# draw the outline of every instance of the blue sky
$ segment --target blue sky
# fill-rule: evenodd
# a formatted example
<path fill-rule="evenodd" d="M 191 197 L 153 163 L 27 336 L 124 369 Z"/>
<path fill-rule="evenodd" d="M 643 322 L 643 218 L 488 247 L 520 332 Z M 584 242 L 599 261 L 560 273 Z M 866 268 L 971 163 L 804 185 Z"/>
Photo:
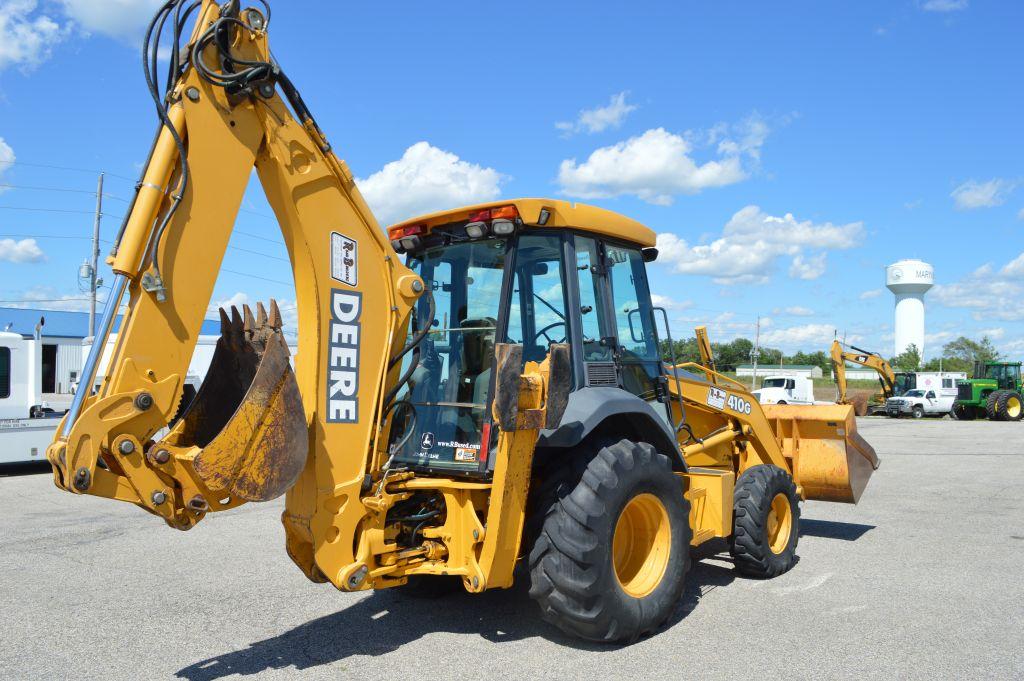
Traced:
<path fill-rule="evenodd" d="M 918 257 L 934 264 L 938 286 L 927 295 L 927 356 L 952 337 L 989 335 L 1007 355 L 1024 357 L 1024 185 L 1020 32 L 1024 23 L 1024 3 L 971 0 L 917 0 L 845 3 L 537 3 L 345 3 L 290 0 L 273 4 L 272 47 L 385 222 L 434 209 L 501 197 L 545 195 L 587 201 L 640 219 L 661 234 L 662 259 L 651 268 L 653 289 L 671 311 L 676 336 L 706 322 L 716 340 L 751 335 L 759 314 L 765 343 L 791 350 L 826 349 L 834 330 L 865 347 L 892 354 L 892 302 L 883 288 L 884 266 L 900 258 Z M 0 0 L 0 185 L 0 232 L 0 303 L 80 309 L 77 268 L 87 254 L 97 170 L 108 172 L 103 238 L 112 239 L 155 124 L 137 57 L 141 28 L 155 4 L 149 0 Z M 214 297 L 216 301 L 295 298 L 272 216 L 255 184 L 247 199 Z"/>

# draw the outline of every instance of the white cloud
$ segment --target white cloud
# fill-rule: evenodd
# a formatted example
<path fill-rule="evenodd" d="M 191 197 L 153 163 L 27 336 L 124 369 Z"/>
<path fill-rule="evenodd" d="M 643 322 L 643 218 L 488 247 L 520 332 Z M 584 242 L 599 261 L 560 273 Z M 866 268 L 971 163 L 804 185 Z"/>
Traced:
<path fill-rule="evenodd" d="M 14 263 L 38 263 L 46 260 L 45 254 L 39 247 L 35 239 L 24 239 L 17 241 L 10 239 L 0 239 L 0 261 Z"/>
<path fill-rule="evenodd" d="M 994 328 L 984 329 L 979 332 L 981 336 L 986 337 L 992 340 L 1001 340 L 1005 336 L 1006 332 L 1004 328 L 1000 327 L 996 327 Z"/>
<path fill-rule="evenodd" d="M 957 11 L 967 9 L 968 5 L 968 0 L 925 0 L 920 5 L 923 10 L 935 12 L 946 12 Z"/>
<path fill-rule="evenodd" d="M 819 278 L 825 273 L 827 265 L 826 263 L 827 253 L 823 252 L 806 258 L 802 255 L 796 255 L 792 261 L 789 270 L 789 277 L 805 280 L 814 280 Z"/>
<path fill-rule="evenodd" d="M 575 121 L 559 122 L 555 124 L 556 128 L 562 132 L 564 136 L 568 136 L 585 131 L 592 134 L 620 127 L 628 115 L 639 107 L 635 105 L 626 103 L 627 92 L 621 92 L 611 97 L 608 105 L 580 111 Z"/>
<path fill-rule="evenodd" d="M 65 37 L 66 30 L 48 15 L 36 12 L 38 3 L 34 0 L 4 0 L 0 5 L 0 71 L 9 66 L 19 66 L 27 70 L 39 65 L 49 57 L 53 46 Z"/>
<path fill-rule="evenodd" d="M 884 292 L 884 290 L 879 288 L 880 289 L 873 289 L 862 292 L 859 296 L 859 300 L 867 300 L 877 298 L 881 296 Z"/>
<path fill-rule="evenodd" d="M 806 324 L 780 328 L 772 328 L 761 332 L 761 343 L 766 346 L 784 349 L 805 348 L 823 348 L 833 341 L 836 330 L 834 326 L 826 324 Z M 862 337 L 854 334 L 846 336 L 847 342 L 854 343 L 861 342 Z"/>
<path fill-rule="evenodd" d="M 683 194 L 695 194 L 709 188 L 724 186 L 742 181 L 748 176 L 738 155 L 727 156 L 698 165 L 691 156 L 692 146 L 683 136 L 670 133 L 663 128 L 656 128 L 614 145 L 597 149 L 581 164 L 572 158 L 561 162 L 558 178 L 563 193 L 584 199 L 607 198 L 630 195 L 655 205 L 672 205 L 676 196 Z"/>
<path fill-rule="evenodd" d="M 25 291 L 5 292 L 2 297 L 6 299 L 15 300 L 19 302 L 7 302 L 3 303 L 6 307 L 43 309 L 63 311 L 88 311 L 89 305 L 87 294 L 79 293 L 69 295 L 60 293 L 52 287 L 46 286 L 37 286 Z"/>
<path fill-rule="evenodd" d="M 135 46 L 141 42 L 146 27 L 158 8 L 164 4 L 163 0 L 61 0 L 66 15 L 73 20 L 87 33 L 100 33 Z"/>
<path fill-rule="evenodd" d="M 426 142 L 419 142 L 407 148 L 401 159 L 388 163 L 379 171 L 364 179 L 357 179 L 359 189 L 382 224 L 389 224 L 418 215 L 461 205 L 490 201 L 499 197 L 501 184 L 505 177 L 496 170 L 464 161 L 454 154 L 437 148 Z"/>
<path fill-rule="evenodd" d="M 798 221 L 790 212 L 781 217 L 767 215 L 758 206 L 750 205 L 738 211 L 723 228 L 722 236 L 707 244 L 691 245 L 673 233 L 658 234 L 659 262 L 669 264 L 676 273 L 711 276 L 717 284 L 751 283 L 766 283 L 777 259 L 791 257 L 791 276 L 820 275 L 824 270 L 824 253 L 830 250 L 845 250 L 858 246 L 865 235 L 861 221 L 839 226 L 829 222 L 818 224 L 807 221 Z M 805 256 L 807 250 L 815 250 L 815 255 Z"/>
<path fill-rule="evenodd" d="M 797 316 L 814 316 L 815 314 L 814 310 L 801 306 L 789 306 L 791 307 L 779 308 L 775 308 L 772 313 L 778 315 Z"/>
<path fill-rule="evenodd" d="M 966 181 L 953 190 L 951 195 L 958 210 L 968 210 L 998 206 L 1004 203 L 1008 195 L 1015 187 L 1015 183 L 1004 179 L 994 178 L 985 182 L 980 182 L 973 180 Z"/>
<path fill-rule="evenodd" d="M 1024 208 L 1023 208 L 1019 210 L 1017 214 L 1017 218 L 1020 220 L 1024 220 Z"/>
<path fill-rule="evenodd" d="M 931 299 L 946 307 L 967 309 L 972 311 L 972 317 L 979 321 L 1024 321 L 1024 253 L 1022 253 L 998 270 L 989 264 L 981 266 L 959 281 L 943 285 L 937 285 L 929 295 Z"/>
<path fill-rule="evenodd" d="M 725 123 L 719 123 L 712 127 L 707 133 L 709 143 L 717 146 L 718 152 L 724 156 L 731 156 L 746 155 L 756 160 L 760 160 L 760 151 L 771 131 L 767 123 L 756 112 L 738 123 L 730 125 Z"/>
<path fill-rule="evenodd" d="M 14 151 L 5 141 L 1 136 L 0 139 L 0 178 L 2 178 L 3 174 L 13 165 L 16 159 Z M 0 187 L 0 193 L 4 192 L 5 188 Z"/>
<path fill-rule="evenodd" d="M 656 293 L 652 293 L 651 298 L 652 302 L 655 307 L 662 307 L 668 310 L 683 310 L 693 306 L 693 301 L 687 300 L 678 301 L 668 296 L 661 295 Z"/>

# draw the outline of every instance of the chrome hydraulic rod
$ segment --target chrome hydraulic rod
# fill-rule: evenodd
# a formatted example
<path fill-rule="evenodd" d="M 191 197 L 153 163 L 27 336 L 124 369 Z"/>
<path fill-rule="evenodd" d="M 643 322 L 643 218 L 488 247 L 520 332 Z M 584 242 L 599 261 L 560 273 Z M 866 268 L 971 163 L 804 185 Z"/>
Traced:
<path fill-rule="evenodd" d="M 81 378 L 70 408 L 64 422 L 61 436 L 65 438 L 69 437 L 72 429 L 83 408 L 85 400 L 92 392 L 97 369 L 109 336 L 128 282 L 128 278 L 121 274 L 116 274 L 112 283 L 110 293 L 107 299 L 103 313 L 87 359 L 84 365 Z"/>

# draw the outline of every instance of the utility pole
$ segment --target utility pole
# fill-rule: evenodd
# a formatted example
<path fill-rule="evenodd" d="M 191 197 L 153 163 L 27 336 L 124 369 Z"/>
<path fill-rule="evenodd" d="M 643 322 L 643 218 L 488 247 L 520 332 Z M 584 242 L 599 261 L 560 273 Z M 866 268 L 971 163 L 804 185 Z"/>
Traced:
<path fill-rule="evenodd" d="M 104 180 L 104 174 L 100 172 L 96 196 L 96 206 L 92 244 L 92 249 L 90 280 L 90 299 L 89 332 L 90 337 L 95 337 L 95 323 L 97 300 L 98 278 L 98 266 L 100 251 L 99 237 L 102 214 L 102 204 Z"/>
<path fill-rule="evenodd" d="M 752 390 L 756 390 L 757 371 L 759 354 L 759 343 L 760 321 L 760 315 L 758 315 L 756 322 L 755 342 L 754 347 L 751 353 L 752 357 Z"/>

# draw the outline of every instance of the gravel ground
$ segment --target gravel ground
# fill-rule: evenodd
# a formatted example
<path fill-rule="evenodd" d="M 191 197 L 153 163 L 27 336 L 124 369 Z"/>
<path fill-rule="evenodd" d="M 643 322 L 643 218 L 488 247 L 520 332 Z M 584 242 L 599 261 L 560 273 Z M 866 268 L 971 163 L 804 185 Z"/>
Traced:
<path fill-rule="evenodd" d="M 742 678 L 1024 678 L 1024 502 L 1024 423 L 885 420 L 861 419 L 860 430 L 884 460 L 858 507 L 814 502 L 804 505 L 799 565 L 771 582 L 736 577 L 723 543 L 701 547 L 678 611 L 663 632 L 629 647 L 590 646 L 569 639 L 541 621 L 523 588 L 430 601 L 409 599 L 391 592 L 347 594 L 307 582 L 284 553 L 279 503 L 252 505 L 210 518 L 188 533 L 175 532 L 132 506 L 60 493 L 40 469 L 12 471 L 0 479 L 0 613 L 0 679 L 88 678 L 208 680 L 245 677 L 286 678 L 301 672 L 305 678 Z"/>

